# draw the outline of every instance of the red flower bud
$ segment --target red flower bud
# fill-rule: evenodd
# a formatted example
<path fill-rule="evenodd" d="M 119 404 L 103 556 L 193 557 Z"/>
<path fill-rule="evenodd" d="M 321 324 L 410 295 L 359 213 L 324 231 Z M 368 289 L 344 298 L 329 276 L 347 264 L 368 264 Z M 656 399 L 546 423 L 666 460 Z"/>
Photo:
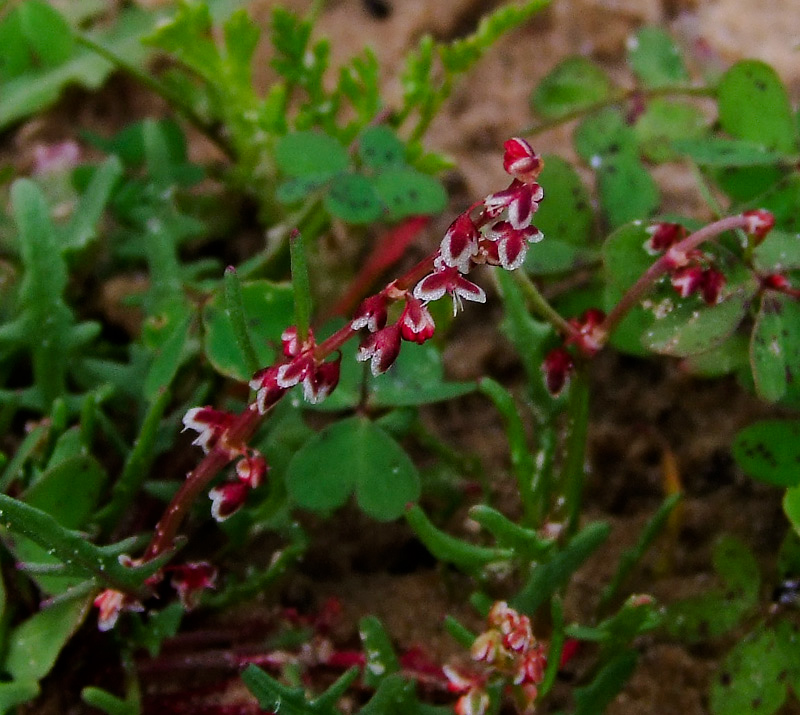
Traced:
<path fill-rule="evenodd" d="M 775 222 L 775 218 L 772 213 L 764 209 L 757 209 L 748 211 L 743 214 L 747 222 L 744 228 L 745 232 L 754 238 L 756 244 L 759 244 L 766 236 L 774 226 Z"/>

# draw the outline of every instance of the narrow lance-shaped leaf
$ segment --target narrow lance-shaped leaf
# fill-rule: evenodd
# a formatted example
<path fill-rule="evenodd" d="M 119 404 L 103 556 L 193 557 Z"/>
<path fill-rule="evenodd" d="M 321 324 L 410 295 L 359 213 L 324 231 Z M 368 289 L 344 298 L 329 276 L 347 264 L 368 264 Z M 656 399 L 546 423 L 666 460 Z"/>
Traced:
<path fill-rule="evenodd" d="M 475 545 L 452 536 L 438 529 L 429 519 L 423 510 L 416 504 L 408 508 L 406 512 L 406 519 L 409 525 L 428 550 L 439 560 L 453 564 L 469 573 L 474 573 L 491 563 L 508 560 L 513 557 L 513 550 L 507 549 L 491 548 Z"/>

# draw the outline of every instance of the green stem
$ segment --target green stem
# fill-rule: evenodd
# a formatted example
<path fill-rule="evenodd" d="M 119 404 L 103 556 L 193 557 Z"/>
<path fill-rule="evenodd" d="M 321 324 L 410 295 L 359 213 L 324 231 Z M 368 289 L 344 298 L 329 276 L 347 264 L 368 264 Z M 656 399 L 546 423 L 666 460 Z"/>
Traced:
<path fill-rule="evenodd" d="M 704 96 L 713 97 L 717 88 L 706 86 L 692 86 L 677 86 L 647 89 L 637 88 L 619 91 L 611 96 L 587 106 L 582 107 L 556 118 L 545 121 L 520 130 L 519 135 L 529 137 L 537 136 L 561 125 L 608 107 L 639 97 L 646 100 L 656 98 L 670 96 Z"/>
<path fill-rule="evenodd" d="M 254 347 L 247 328 L 241 286 L 236 270 L 233 266 L 228 266 L 224 273 L 224 285 L 225 311 L 231 322 L 236 342 L 244 356 L 249 373 L 253 374 L 261 367 Z"/>
<path fill-rule="evenodd" d="M 191 105 L 184 101 L 182 97 L 150 74 L 141 70 L 118 55 L 112 50 L 97 42 L 84 33 L 76 32 L 75 37 L 76 41 L 97 54 L 167 101 L 173 108 L 184 116 L 186 120 L 212 141 L 230 160 L 235 158 L 235 151 L 220 134 L 218 126 L 199 115 Z"/>
<path fill-rule="evenodd" d="M 566 337 L 578 335 L 577 329 L 568 322 L 553 308 L 540 292 L 535 284 L 523 270 L 516 270 L 512 275 L 525 296 L 533 312 L 553 326 L 555 330 Z"/>
<path fill-rule="evenodd" d="M 578 529 L 585 475 L 585 461 L 589 414 L 589 383 L 585 368 L 578 366 L 571 378 L 567 408 L 568 418 L 568 432 L 564 462 L 564 496 L 568 535 L 574 535 Z"/>

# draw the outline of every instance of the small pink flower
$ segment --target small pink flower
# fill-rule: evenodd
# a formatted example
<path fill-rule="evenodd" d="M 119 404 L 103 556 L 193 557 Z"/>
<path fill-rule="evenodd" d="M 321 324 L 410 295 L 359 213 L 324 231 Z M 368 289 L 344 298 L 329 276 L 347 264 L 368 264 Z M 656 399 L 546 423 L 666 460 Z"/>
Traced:
<path fill-rule="evenodd" d="M 122 611 L 133 611 L 140 612 L 144 610 L 141 604 L 126 594 L 114 589 L 105 589 L 94 600 L 93 605 L 99 610 L 98 619 L 98 629 L 104 632 L 112 629 L 115 625 Z"/>
<path fill-rule="evenodd" d="M 477 245 L 479 233 L 468 213 L 468 211 L 459 215 L 453 222 L 447 230 L 440 246 L 440 255 L 445 265 L 458 268 L 463 273 L 468 272 L 472 257 L 477 251 Z"/>
<path fill-rule="evenodd" d="M 490 664 L 495 661 L 502 648 L 501 635 L 497 630 L 491 629 L 478 635 L 473 643 L 470 651 L 473 660 Z"/>
<path fill-rule="evenodd" d="M 190 610 L 197 605 L 200 593 L 203 589 L 216 587 L 217 569 L 207 562 L 192 562 L 167 568 L 172 574 L 171 584 L 176 590 L 180 600 L 186 610 Z"/>
<path fill-rule="evenodd" d="M 402 339 L 422 344 L 433 336 L 435 329 L 435 325 L 432 317 L 426 306 L 417 298 L 411 295 L 407 295 L 405 307 L 399 321 Z"/>
<path fill-rule="evenodd" d="M 515 229 L 523 229 L 530 225 L 533 215 L 538 209 L 538 203 L 543 197 L 543 189 L 537 184 L 523 183 L 515 179 L 507 189 L 487 196 L 484 200 L 485 211 L 489 217 L 498 217 L 505 208 L 508 212 L 508 219 Z"/>
<path fill-rule="evenodd" d="M 764 209 L 757 209 L 748 211 L 743 214 L 747 221 L 746 225 L 744 228 L 745 232 L 755 238 L 757 244 L 761 242 L 775 225 L 775 218 L 772 213 Z"/>
<path fill-rule="evenodd" d="M 530 622 L 527 616 L 517 614 L 517 618 L 512 621 L 508 622 L 503 631 L 503 646 L 509 650 L 516 652 L 521 652 L 527 650 L 532 642 L 533 638 Z"/>
<path fill-rule="evenodd" d="M 318 404 L 328 397 L 338 384 L 340 376 L 341 354 L 336 359 L 328 362 L 320 363 L 316 363 L 314 369 L 309 371 L 303 381 L 303 389 L 304 399 L 311 404 Z"/>
<path fill-rule="evenodd" d="M 709 267 L 702 272 L 700 289 L 704 301 L 709 305 L 715 305 L 719 302 L 721 291 L 726 282 L 726 277 L 722 272 L 715 268 Z"/>
<path fill-rule="evenodd" d="M 553 397 L 556 397 L 563 391 L 574 365 L 572 357 L 568 351 L 562 347 L 551 350 L 546 356 L 542 365 L 542 370 L 544 374 L 545 384 L 547 389 Z"/>
<path fill-rule="evenodd" d="M 546 654 L 540 645 L 536 644 L 529 648 L 522 654 L 514 680 L 515 684 L 527 683 L 534 684 L 538 684 L 542 682 L 547 662 Z"/>
<path fill-rule="evenodd" d="M 288 326 L 281 335 L 282 349 L 284 356 L 291 358 L 296 357 L 302 350 L 304 344 L 300 341 L 296 326 Z"/>
<path fill-rule="evenodd" d="M 670 277 L 671 284 L 681 297 L 685 298 L 691 295 L 700 289 L 702 281 L 703 271 L 701 267 L 696 265 L 690 265 L 673 271 Z"/>
<path fill-rule="evenodd" d="M 607 335 L 601 327 L 606 315 L 602 310 L 591 308 L 586 310 L 580 319 L 571 319 L 569 323 L 578 329 L 578 334 L 571 336 L 566 340 L 566 344 L 575 344 L 584 355 L 590 357 L 596 354 L 604 346 Z"/>
<path fill-rule="evenodd" d="M 375 333 L 371 333 L 360 346 L 356 356 L 357 360 L 363 362 L 370 360 L 371 373 L 376 376 L 388 370 L 395 361 L 400 351 L 401 343 L 401 335 L 399 323 L 394 323 Z"/>
<path fill-rule="evenodd" d="M 490 703 L 489 695 L 483 689 L 473 689 L 466 694 L 460 697 L 454 707 L 454 712 L 458 715 L 484 715 L 488 710 Z"/>
<path fill-rule="evenodd" d="M 365 299 L 357 309 L 351 322 L 351 327 L 354 331 L 359 330 L 365 327 L 372 333 L 376 332 L 381 329 L 386 325 L 387 317 L 387 298 L 382 292 Z"/>
<path fill-rule="evenodd" d="M 534 151 L 527 141 L 521 138 L 513 138 L 504 142 L 504 153 L 503 164 L 505 171 L 517 179 L 527 183 L 534 182 L 544 167 L 544 163 Z"/>
<path fill-rule="evenodd" d="M 684 267 L 692 263 L 703 259 L 703 253 L 698 249 L 682 250 L 676 244 L 667 249 L 664 259 L 669 269 L 672 270 Z"/>
<path fill-rule="evenodd" d="M 499 221 L 494 224 L 486 234 L 486 240 L 497 243 L 497 264 L 508 270 L 516 270 L 524 261 L 528 245 L 543 240 L 543 234 L 535 226 L 531 225 L 521 229 L 516 229 L 507 221 Z"/>
<path fill-rule="evenodd" d="M 463 693 L 481 686 L 483 682 L 482 678 L 477 675 L 454 667 L 449 665 L 443 665 L 442 670 L 447 680 L 447 687 L 450 692 L 457 693 Z"/>
<path fill-rule="evenodd" d="M 250 486 L 243 481 L 236 481 L 234 482 L 226 482 L 213 488 L 209 492 L 209 497 L 212 502 L 211 512 L 212 516 L 216 521 L 220 522 L 225 520 L 238 510 L 245 502 Z"/>
<path fill-rule="evenodd" d="M 314 367 L 314 359 L 310 352 L 303 352 L 290 362 L 280 365 L 277 369 L 276 378 L 276 382 L 279 387 L 286 389 L 290 388 L 300 383 Z"/>
<path fill-rule="evenodd" d="M 265 414 L 270 407 L 278 401 L 285 392 L 285 388 L 278 385 L 277 378 L 279 368 L 276 365 L 263 369 L 255 373 L 249 384 L 252 389 L 257 391 L 256 402 L 256 407 L 260 414 Z"/>
<path fill-rule="evenodd" d="M 659 254 L 687 236 L 686 228 L 680 224 L 676 223 L 672 223 L 662 222 L 648 227 L 645 231 L 651 236 L 644 244 L 645 250 L 652 255 Z"/>
<path fill-rule="evenodd" d="M 251 450 L 250 454 L 241 458 L 236 465 L 236 471 L 237 477 L 251 488 L 255 488 L 261 485 L 269 468 L 263 455 L 256 450 Z"/>
<path fill-rule="evenodd" d="M 197 437 L 192 444 L 200 447 L 207 453 L 218 444 L 229 427 L 234 423 L 236 416 L 230 413 L 206 406 L 189 409 L 183 418 L 184 431 L 191 428 L 199 433 Z"/>
<path fill-rule="evenodd" d="M 69 140 L 50 144 L 37 144 L 34 148 L 34 174 L 42 175 L 70 170 L 80 162 L 81 156 L 80 146 L 74 141 Z"/>
<path fill-rule="evenodd" d="M 462 306 L 461 299 L 481 303 L 485 303 L 486 295 L 482 289 L 462 276 L 457 268 L 444 266 L 425 277 L 414 287 L 413 296 L 425 302 L 431 302 L 443 297 L 445 293 L 450 293 L 453 298 L 454 316 Z"/>

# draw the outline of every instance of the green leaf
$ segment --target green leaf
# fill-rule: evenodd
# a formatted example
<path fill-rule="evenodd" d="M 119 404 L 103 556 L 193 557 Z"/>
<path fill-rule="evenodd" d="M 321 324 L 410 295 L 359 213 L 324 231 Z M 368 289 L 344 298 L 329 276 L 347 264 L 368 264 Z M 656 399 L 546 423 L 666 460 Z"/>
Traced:
<path fill-rule="evenodd" d="M 295 229 L 289 236 L 290 259 L 294 313 L 294 326 L 300 341 L 304 342 L 308 339 L 312 310 L 312 298 L 306 249 L 302 234 Z M 234 321 L 234 328 L 238 322 L 240 328 L 239 333 L 246 329 L 241 302 L 241 295 L 239 301 L 238 321 Z M 250 348 L 248 357 L 250 362 L 258 361 Z M 240 338 L 240 350 L 242 342 Z"/>
<path fill-rule="evenodd" d="M 765 273 L 782 273 L 786 271 L 800 269 L 800 234 L 794 233 L 788 233 L 774 228 L 767 236 L 754 250 L 752 255 L 754 268 Z M 800 194 L 800 186 L 796 185 L 792 188 Z"/>
<path fill-rule="evenodd" d="M 757 60 L 744 60 L 735 64 L 722 77 L 718 87 L 719 122 L 723 130 L 734 137 L 761 144 L 765 149 L 791 153 L 797 151 L 797 130 L 793 120 L 791 106 L 787 92 L 775 70 L 765 63 Z"/>
<path fill-rule="evenodd" d="M 280 138 L 275 147 L 275 160 L 278 167 L 289 176 L 317 180 L 331 178 L 346 169 L 349 164 L 349 158 L 346 151 L 336 139 L 316 131 L 306 131 L 288 134 Z"/>
<path fill-rule="evenodd" d="M 40 688 L 38 682 L 33 680 L 23 681 L 13 681 L 0 683 L 0 712 L 5 713 L 13 712 L 13 708 L 28 702 L 39 696 Z"/>
<path fill-rule="evenodd" d="M 592 168 L 596 169 L 600 167 L 605 157 L 623 154 L 636 155 L 638 151 L 635 132 L 632 127 L 628 126 L 620 110 L 610 107 L 591 114 L 582 120 L 575 131 L 574 142 L 576 151 Z"/>
<path fill-rule="evenodd" d="M 707 121 L 703 112 L 693 104 L 655 97 L 648 102 L 643 113 L 637 118 L 634 128 L 640 151 L 649 160 L 658 163 L 673 160 L 677 153 L 671 145 L 678 140 L 697 139 L 707 132 Z"/>
<path fill-rule="evenodd" d="M 276 190 L 276 197 L 279 202 L 289 204 L 296 203 L 306 198 L 309 194 L 325 185 L 329 180 L 328 178 L 320 179 L 301 177 L 290 179 L 280 183 Z"/>
<path fill-rule="evenodd" d="M 93 600 L 83 595 L 79 597 L 60 601 L 33 615 L 14 629 L 9 637 L 4 668 L 15 680 L 23 682 L 38 681 L 49 673 L 63 647 L 85 619 Z"/>
<path fill-rule="evenodd" d="M 354 224 L 364 224 L 372 222 L 379 218 L 383 210 L 383 205 L 374 188 L 371 181 L 364 175 L 353 173 L 344 173 L 335 177 L 324 198 L 324 204 L 326 208 L 332 215 Z"/>
<path fill-rule="evenodd" d="M 635 155 L 621 154 L 617 157 L 604 157 L 597 171 L 599 192 L 602 208 L 611 227 L 616 228 L 632 220 L 646 218 L 653 214 L 660 204 L 658 185 L 639 159 Z"/>
<path fill-rule="evenodd" d="M 595 522 L 588 525 L 571 538 L 569 542 L 546 563 L 534 565 L 527 580 L 520 590 L 510 601 L 512 606 L 523 613 L 534 614 L 541 605 L 548 600 L 551 594 L 566 584 L 580 566 L 609 536 L 610 528 L 607 523 Z"/>
<path fill-rule="evenodd" d="M 144 381 L 144 396 L 150 401 L 156 399 L 159 394 L 169 387 L 176 375 L 181 365 L 188 356 L 186 349 L 193 320 L 193 314 L 182 314 L 184 310 L 176 310 L 171 314 L 164 317 L 159 328 L 159 343 L 153 350 L 153 360 Z"/>
<path fill-rule="evenodd" d="M 393 130 L 384 125 L 369 127 L 363 130 L 358 139 L 358 155 L 365 166 L 374 169 L 379 169 L 389 167 L 397 167 L 405 164 L 405 146 Z"/>
<path fill-rule="evenodd" d="M 62 244 L 65 250 L 83 250 L 97 234 L 97 225 L 112 191 L 122 174 L 123 169 L 120 161 L 117 157 L 113 156 L 108 159 L 93 172 L 91 181 L 83 192 L 70 220 L 63 233 Z"/>
<path fill-rule="evenodd" d="M 717 137 L 708 137 L 701 139 L 679 139 L 671 143 L 671 148 L 679 154 L 687 156 L 696 163 L 702 166 L 715 167 L 735 167 L 768 166 L 778 163 L 792 161 L 796 157 L 786 153 L 768 149 L 763 144 L 750 141 Z"/>
<path fill-rule="evenodd" d="M 526 266 L 533 260 L 540 264 L 547 264 L 554 240 L 575 246 L 585 246 L 591 237 L 593 218 L 590 195 L 579 175 L 568 162 L 555 155 L 544 155 L 544 168 L 538 181 L 542 186 L 546 187 L 546 197 L 541 203 L 535 217 L 536 226 L 545 234 L 546 242 L 540 251 L 535 247 L 529 251 Z"/>
<path fill-rule="evenodd" d="M 375 176 L 374 189 L 388 211 L 387 218 L 391 221 L 397 221 L 408 216 L 437 214 L 443 211 L 447 203 L 447 194 L 441 183 L 436 179 L 415 169 L 404 167 L 390 167 L 381 171 Z"/>
<path fill-rule="evenodd" d="M 613 88 L 613 84 L 605 72 L 592 62 L 584 57 L 574 56 L 563 60 L 546 76 L 535 90 L 531 98 L 532 109 L 545 119 L 556 119 L 589 107 L 608 98 Z"/>
<path fill-rule="evenodd" d="M 79 47 L 72 52 L 69 58 L 55 66 L 30 69 L 0 84 L 0 92 L 4 100 L 0 103 L 0 131 L 30 114 L 34 113 L 56 101 L 65 87 L 71 84 L 78 84 L 88 89 L 98 89 L 114 68 L 110 62 L 89 49 Z M 141 41 L 142 36 L 148 32 L 157 18 L 155 14 L 136 7 L 129 7 L 120 12 L 111 29 L 90 33 L 93 39 L 103 45 L 113 48 L 116 55 L 135 67 L 141 65 L 148 54 Z"/>
<path fill-rule="evenodd" d="M 715 378 L 734 373 L 739 373 L 750 370 L 749 355 L 749 336 L 736 333 L 709 351 L 689 356 L 683 360 L 682 365 L 693 375 L 709 378 Z"/>
<path fill-rule="evenodd" d="M 43 0 L 26 0 L 17 7 L 20 19 L 20 28 L 28 42 L 34 56 L 34 65 L 52 68 L 67 61 L 73 53 L 74 43 L 72 30 L 60 12 Z"/>
<path fill-rule="evenodd" d="M 778 710 L 786 699 L 785 662 L 783 651 L 778 645 L 775 632 L 762 626 L 741 641 L 728 653 L 711 685 L 710 696 L 710 709 L 713 715 L 770 715 Z"/>
<path fill-rule="evenodd" d="M 307 699 L 303 688 L 293 688 L 284 685 L 251 663 L 241 674 L 242 679 L 248 689 L 257 699 L 260 706 L 266 710 L 276 712 L 280 711 L 281 715 L 340 715 L 335 706 L 336 701 L 342 696 L 344 692 L 359 676 L 359 669 L 354 667 L 347 671 L 324 693 L 314 700 Z"/>
<path fill-rule="evenodd" d="M 794 487 L 800 485 L 800 420 L 779 420 L 761 420 L 743 429 L 737 434 L 732 446 L 732 453 L 738 465 L 749 475 L 767 483 L 782 487 Z"/>
<path fill-rule="evenodd" d="M 792 487 L 787 490 L 784 496 L 782 505 L 785 514 L 797 534 L 800 535 L 800 487 Z"/>
<path fill-rule="evenodd" d="M 492 534 L 499 546 L 511 549 L 517 555 L 536 561 L 545 560 L 555 548 L 555 542 L 542 538 L 535 530 L 526 528 L 512 521 L 496 510 L 486 505 L 480 504 L 470 508 L 469 517 L 475 521 Z"/>
<path fill-rule="evenodd" d="M 750 357 L 756 389 L 759 395 L 765 399 L 773 402 L 785 397 L 794 404 L 800 397 L 800 317 L 800 306 L 795 298 L 776 291 L 768 290 L 763 293 L 761 307 L 753 330 L 750 351 Z"/>
<path fill-rule="evenodd" d="M 292 499 L 303 508 L 328 511 L 343 505 L 354 489 L 357 501 L 364 512 L 380 521 L 390 521 L 403 515 L 406 505 L 420 497 L 420 478 L 416 468 L 401 447 L 382 430 L 369 420 L 359 417 L 352 417 L 332 424 L 306 442 L 290 462 L 286 476 L 287 488 Z"/>
<path fill-rule="evenodd" d="M 688 81 L 690 77 L 679 50 L 667 32 L 658 27 L 642 27 L 627 41 L 627 58 L 632 70 L 645 88 L 659 88 L 680 85 Z"/>
<path fill-rule="evenodd" d="M 655 352 L 680 357 L 705 352 L 720 344 L 733 333 L 747 313 L 750 301 L 759 288 L 751 272 L 745 268 L 730 254 L 723 253 L 717 257 L 716 265 L 725 273 L 728 281 L 721 292 L 719 304 L 706 306 L 699 297 L 693 296 L 676 304 L 674 308 L 663 317 L 656 319 L 643 335 L 643 343 Z"/>
<path fill-rule="evenodd" d="M 579 688 L 575 688 L 574 695 L 577 705 L 575 715 L 595 715 L 604 711 L 605 709 L 622 689 L 633 672 L 639 655 L 633 650 L 627 650 L 617 656 L 603 666 L 590 684 Z"/>
<path fill-rule="evenodd" d="M 374 689 L 388 676 L 400 671 L 400 664 L 389 637 L 380 620 L 374 616 L 366 616 L 359 621 L 359 634 L 362 642 L 366 660 L 363 678 L 366 686 Z"/>
<path fill-rule="evenodd" d="M 667 606 L 666 617 L 667 630 L 673 635 L 690 642 L 701 642 L 728 632 L 739 623 L 744 616 L 757 605 L 760 586 L 759 567 L 751 551 L 737 539 L 727 535 L 721 537 L 714 546 L 713 555 L 714 567 L 724 587 L 710 590 L 701 595 L 677 601 Z"/>
<path fill-rule="evenodd" d="M 279 343 L 281 333 L 290 322 L 293 311 L 293 296 L 290 284 L 278 284 L 263 280 L 241 283 L 242 302 L 248 331 L 254 339 L 253 343 L 260 366 L 268 366 L 274 361 L 276 353 L 272 346 Z M 238 346 L 230 319 L 225 310 L 223 294 L 220 290 L 204 307 L 203 316 L 205 354 L 216 370 L 222 374 L 246 382 L 252 377 L 247 358 Z"/>
<path fill-rule="evenodd" d="M 406 510 L 406 521 L 419 539 L 437 560 L 452 564 L 468 573 L 477 573 L 490 564 L 511 560 L 514 552 L 510 549 L 489 548 L 473 544 L 454 537 L 439 529 L 433 524 L 419 505 L 415 504 Z"/>

